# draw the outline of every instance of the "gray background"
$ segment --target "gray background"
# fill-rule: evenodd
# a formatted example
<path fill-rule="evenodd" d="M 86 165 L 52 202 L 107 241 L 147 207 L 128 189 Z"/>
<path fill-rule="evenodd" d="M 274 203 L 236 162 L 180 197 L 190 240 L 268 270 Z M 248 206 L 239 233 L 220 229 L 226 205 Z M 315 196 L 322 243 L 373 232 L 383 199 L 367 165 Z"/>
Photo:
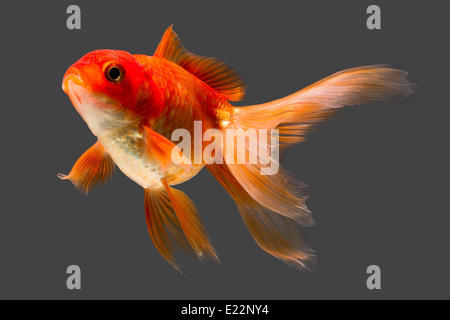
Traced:
<path fill-rule="evenodd" d="M 364 299 L 449 298 L 449 284 L 448 143 L 448 81 L 447 10 L 437 1 L 375 1 L 382 8 L 382 30 L 369 31 L 366 27 L 368 1 L 233 1 L 41 1 L 2 5 L 2 76 L 2 195 L 0 219 L 0 298 L 33 298 L 266 299 L 359 298 Z M 61 89 L 62 76 L 68 67 L 88 51 L 101 48 L 122 49 L 130 52 L 152 55 L 164 31 L 171 24 L 191 51 L 203 55 L 220 57 L 242 74 L 248 86 L 247 98 L 238 105 L 261 103 L 285 96 L 337 71 L 350 67 L 376 63 L 390 63 L 411 72 L 422 88 L 413 98 L 400 105 L 374 104 L 343 109 L 333 120 L 322 124 L 309 136 L 308 142 L 289 149 L 283 162 L 286 168 L 311 187 L 312 193 L 307 205 L 314 212 L 317 225 L 304 231 L 309 245 L 317 251 L 318 264 L 313 272 L 299 272 L 260 250 L 246 229 L 232 200 L 206 170 L 180 187 L 197 205 L 222 264 L 203 264 L 180 256 L 185 271 L 182 276 L 162 258 L 152 244 L 145 222 L 143 190 L 118 171 L 108 185 L 86 196 L 56 177 L 57 172 L 68 173 L 77 158 L 96 141 Z M 69 291 L 66 287 L 66 267 L 72 264 L 80 265 L 82 272 L 82 291 Z M 380 265 L 382 272 L 382 290 L 372 292 L 366 288 L 366 267 L 372 264 Z M 71 31 L 66 28 L 66 7 L 78 3 L 82 12 L 82 30 Z"/>

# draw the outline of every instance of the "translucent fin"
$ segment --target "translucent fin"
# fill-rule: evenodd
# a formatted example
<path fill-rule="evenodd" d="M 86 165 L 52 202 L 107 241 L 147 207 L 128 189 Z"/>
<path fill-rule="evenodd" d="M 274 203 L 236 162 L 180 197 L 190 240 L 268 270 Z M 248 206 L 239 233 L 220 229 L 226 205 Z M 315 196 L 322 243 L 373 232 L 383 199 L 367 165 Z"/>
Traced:
<path fill-rule="evenodd" d="M 264 134 L 263 138 L 269 140 L 265 147 L 259 138 L 260 131 L 254 130 L 238 130 L 232 131 L 238 142 L 232 145 L 229 134 L 227 135 L 224 160 L 227 165 L 229 170 L 242 187 L 251 197 L 255 201 L 269 210 L 294 220 L 305 226 L 311 226 L 315 224 L 311 213 L 306 206 L 305 202 L 309 195 L 309 190 L 306 185 L 297 180 L 288 172 L 282 168 L 278 160 L 278 153 L 273 148 L 276 143 L 276 135 L 273 137 L 268 133 L 270 140 Z M 234 154 L 230 153 L 229 147 L 235 147 Z"/>
<path fill-rule="evenodd" d="M 265 251 L 288 264 L 296 267 L 300 269 L 310 269 L 315 263 L 315 257 L 313 251 L 307 248 L 301 235 L 299 225 L 293 220 L 276 212 L 270 210 L 263 206 L 248 194 L 231 172 L 226 164 L 212 164 L 207 166 L 208 169 L 235 201 L 241 215 L 252 236 L 258 245 Z"/>
<path fill-rule="evenodd" d="M 225 165 L 212 164 L 207 167 L 231 195 L 235 200 L 243 218 L 256 241 L 263 249 L 286 262 L 303 268 L 313 260 L 313 254 L 304 246 L 303 241 L 295 230 L 296 223 L 305 226 L 312 226 L 314 222 L 305 202 L 309 194 L 306 186 L 293 178 L 290 174 L 279 167 L 278 157 L 271 154 L 268 147 L 262 153 L 270 155 L 269 160 L 277 166 L 268 174 L 261 173 L 264 166 L 260 161 L 251 163 L 250 156 L 255 154 L 257 148 L 252 148 L 258 139 L 255 133 L 261 134 L 259 129 L 267 129 L 266 138 L 270 138 L 270 151 L 278 144 L 280 151 L 295 143 L 302 141 L 314 124 L 325 119 L 337 109 L 345 106 L 379 101 L 392 102 L 401 102 L 411 95 L 419 88 L 411 80 L 407 72 L 385 65 L 375 65 L 343 70 L 287 97 L 264 104 L 235 108 L 236 120 L 226 128 L 235 129 L 235 135 L 242 140 L 248 138 L 247 143 L 234 151 L 234 158 L 225 157 Z M 278 129 L 279 143 L 269 134 L 269 130 Z M 243 149 L 244 151 L 240 156 L 238 151 Z"/>
<path fill-rule="evenodd" d="M 58 174 L 58 177 L 63 180 L 69 180 L 81 191 L 87 194 L 96 186 L 104 185 L 110 178 L 115 170 L 115 166 L 114 162 L 107 152 L 103 147 L 100 142 L 97 141 L 94 145 L 85 152 L 77 161 L 68 175 Z"/>
<path fill-rule="evenodd" d="M 245 95 L 245 85 L 243 80 L 240 75 L 224 62 L 220 59 L 209 57 L 205 57 L 194 54 L 185 49 L 178 35 L 172 29 L 171 25 L 165 32 L 153 56 L 163 57 L 179 65 L 183 68 L 203 81 L 219 93 L 226 99 L 232 101 L 242 100 Z"/>
<path fill-rule="evenodd" d="M 390 102 L 402 102 L 418 90 L 418 86 L 412 82 L 408 72 L 386 65 L 373 65 L 349 69 L 336 73 L 301 90 L 284 98 L 262 104 L 238 108 L 237 128 L 280 128 L 280 149 L 284 149 L 291 144 L 302 141 L 314 124 L 325 119 L 339 108 L 351 105 L 365 104 L 377 101 Z"/>

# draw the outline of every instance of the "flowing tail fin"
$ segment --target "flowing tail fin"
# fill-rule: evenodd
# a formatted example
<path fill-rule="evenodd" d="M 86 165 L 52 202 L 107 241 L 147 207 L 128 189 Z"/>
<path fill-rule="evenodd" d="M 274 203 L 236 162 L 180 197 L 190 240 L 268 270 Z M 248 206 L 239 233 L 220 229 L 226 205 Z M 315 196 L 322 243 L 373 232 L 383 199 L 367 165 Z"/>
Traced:
<path fill-rule="evenodd" d="M 382 101 L 387 102 L 401 102 L 414 93 L 418 87 L 411 81 L 408 73 L 387 65 L 373 65 L 345 70 L 328 77 L 306 88 L 284 98 L 263 104 L 235 108 L 236 121 L 227 128 L 239 129 L 238 134 L 244 139 L 248 138 L 249 144 L 245 143 L 244 159 L 232 159 L 236 162 L 222 165 L 212 164 L 208 165 L 209 170 L 230 194 L 236 202 L 238 208 L 255 241 L 267 252 L 284 261 L 300 268 L 306 268 L 314 259 L 314 254 L 305 246 L 296 226 L 312 226 L 314 221 L 305 203 L 309 195 L 306 186 L 291 176 L 287 171 L 280 169 L 272 174 L 261 174 L 261 170 L 264 166 L 260 163 L 248 163 L 246 154 L 252 154 L 251 141 L 262 141 L 253 136 L 257 129 L 278 129 L 280 151 L 302 140 L 315 123 L 326 118 L 337 109 L 346 106 Z M 271 161 L 278 162 L 278 158 L 271 156 Z"/>
<path fill-rule="evenodd" d="M 299 231 L 299 225 L 287 217 L 269 209 L 253 198 L 243 187 L 234 176 L 229 168 L 235 165 L 217 164 L 212 164 L 207 166 L 208 169 L 235 201 L 239 211 L 244 221 L 255 241 L 262 249 L 285 262 L 300 269 L 310 269 L 315 263 L 315 257 L 313 251 L 307 248 L 303 240 Z"/>
<path fill-rule="evenodd" d="M 402 102 L 417 91 L 418 87 L 412 80 L 408 72 L 401 70 L 389 65 L 372 65 L 353 68 L 338 72 L 284 98 L 267 103 L 239 108 L 236 126 L 244 129 L 251 128 L 263 128 L 270 129 L 278 127 L 280 136 L 280 148 L 284 148 L 294 143 L 301 142 L 314 123 L 324 119 L 337 109 L 347 106 L 365 104 L 377 101 L 398 103 Z"/>

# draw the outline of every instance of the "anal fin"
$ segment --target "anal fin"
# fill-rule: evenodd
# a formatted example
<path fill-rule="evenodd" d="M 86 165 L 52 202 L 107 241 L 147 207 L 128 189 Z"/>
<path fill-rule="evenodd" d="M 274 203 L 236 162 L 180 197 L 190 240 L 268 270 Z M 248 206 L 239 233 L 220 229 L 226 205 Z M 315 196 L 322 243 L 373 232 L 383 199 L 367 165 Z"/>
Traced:
<path fill-rule="evenodd" d="M 182 192 L 170 187 L 164 178 L 162 182 L 165 188 L 173 208 L 180 223 L 180 225 L 188 241 L 195 253 L 202 262 L 209 258 L 214 261 L 219 262 L 217 255 L 213 247 L 208 238 L 208 236 L 201 221 L 197 210 L 191 200 Z"/>
<path fill-rule="evenodd" d="M 176 246 L 180 247 L 187 252 L 193 253 L 180 225 L 179 221 L 174 211 L 167 192 L 163 189 L 153 190 L 149 189 L 145 189 L 145 207 L 146 219 L 149 233 L 155 246 L 162 256 L 174 267 L 181 273 L 181 266 L 174 257 L 174 251 Z"/>
<path fill-rule="evenodd" d="M 181 266 L 176 260 L 174 256 L 174 251 L 178 248 L 182 249 L 190 255 L 196 255 L 203 262 L 208 257 L 217 262 L 219 261 L 216 253 L 209 240 L 205 230 L 194 205 L 188 197 L 182 192 L 171 188 L 164 179 L 163 182 L 165 189 L 145 189 L 145 208 L 147 225 L 150 235 L 155 246 L 163 257 L 174 267 L 181 272 Z"/>

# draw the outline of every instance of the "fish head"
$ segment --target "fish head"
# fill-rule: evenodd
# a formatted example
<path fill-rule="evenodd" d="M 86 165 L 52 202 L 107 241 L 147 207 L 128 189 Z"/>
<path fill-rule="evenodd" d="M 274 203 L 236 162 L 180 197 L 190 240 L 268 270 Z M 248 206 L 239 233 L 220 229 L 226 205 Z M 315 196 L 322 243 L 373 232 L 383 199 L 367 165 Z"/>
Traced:
<path fill-rule="evenodd" d="M 85 121 L 94 135 L 98 136 L 119 126 L 123 126 L 132 121 L 137 121 L 143 117 L 143 110 L 150 110 L 153 98 L 152 93 L 152 82 L 143 65 L 128 52 L 116 50 L 96 50 L 85 55 L 67 70 L 63 78 L 62 89 L 69 97 L 75 108 Z"/>

